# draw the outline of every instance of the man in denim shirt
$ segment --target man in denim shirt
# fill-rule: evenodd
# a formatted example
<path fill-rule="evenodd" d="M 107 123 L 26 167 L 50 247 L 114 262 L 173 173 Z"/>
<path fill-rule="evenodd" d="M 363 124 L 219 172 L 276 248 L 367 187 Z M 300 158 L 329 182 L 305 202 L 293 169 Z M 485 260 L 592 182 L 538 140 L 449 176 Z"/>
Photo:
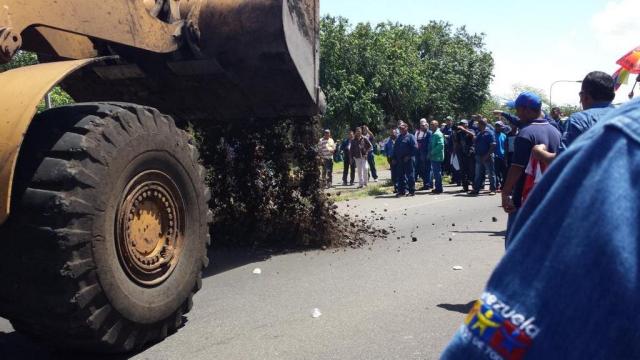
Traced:
<path fill-rule="evenodd" d="M 583 81 L 579 95 L 584 111 L 572 114 L 566 122 L 566 130 L 563 134 L 561 145 L 558 154 L 554 154 L 550 152 L 543 146 L 538 146 L 533 149 L 533 153 L 536 158 L 544 163 L 548 164 L 552 162 L 557 155 L 565 151 L 576 139 L 596 124 L 599 120 L 607 115 L 613 108 L 611 104 L 615 97 L 614 85 L 614 81 L 612 77 L 604 72 L 595 71 L 588 74 Z"/>
<path fill-rule="evenodd" d="M 636 100 L 612 112 L 578 140 L 551 165 L 518 215 L 511 245 L 489 280 L 485 291 L 444 353 L 442 359 L 640 359 L 640 299 L 640 194 L 637 189 L 637 181 L 640 177 L 640 100 Z M 563 217 L 549 216 L 556 213 L 567 214 Z M 616 179 L 616 187 L 610 184 L 611 178 Z"/>
<path fill-rule="evenodd" d="M 394 144 L 393 151 L 397 166 L 398 182 L 398 197 L 406 195 L 413 196 L 415 195 L 415 172 L 413 164 L 415 156 L 418 151 L 418 147 L 415 136 L 412 134 L 408 133 L 408 125 L 402 121 L 399 125 L 400 134 Z"/>

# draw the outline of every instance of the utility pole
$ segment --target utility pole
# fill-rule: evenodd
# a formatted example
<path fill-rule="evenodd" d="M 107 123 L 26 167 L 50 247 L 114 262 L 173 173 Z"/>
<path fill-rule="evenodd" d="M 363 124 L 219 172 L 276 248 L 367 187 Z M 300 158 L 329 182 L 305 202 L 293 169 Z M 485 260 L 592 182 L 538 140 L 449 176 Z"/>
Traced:
<path fill-rule="evenodd" d="M 48 92 L 45 97 L 45 108 L 47 109 L 51 109 L 52 107 L 51 92 Z"/>

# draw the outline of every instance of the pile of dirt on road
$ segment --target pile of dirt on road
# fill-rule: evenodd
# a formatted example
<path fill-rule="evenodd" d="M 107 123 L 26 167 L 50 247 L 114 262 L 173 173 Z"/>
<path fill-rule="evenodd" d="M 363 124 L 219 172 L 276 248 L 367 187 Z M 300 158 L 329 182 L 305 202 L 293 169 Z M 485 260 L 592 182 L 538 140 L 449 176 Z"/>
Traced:
<path fill-rule="evenodd" d="M 194 130 L 199 143 L 203 161 L 209 170 L 208 180 L 212 191 L 211 207 L 215 214 L 212 235 L 215 244 L 225 246 L 248 246 L 256 248 L 314 248 L 347 246 L 356 247 L 385 236 L 383 231 L 376 229 L 365 221 L 355 221 L 348 216 L 339 214 L 337 208 L 322 190 L 316 144 L 320 138 L 319 122 L 316 118 L 304 120 L 280 119 L 259 119 L 228 123 L 212 122 Z"/>

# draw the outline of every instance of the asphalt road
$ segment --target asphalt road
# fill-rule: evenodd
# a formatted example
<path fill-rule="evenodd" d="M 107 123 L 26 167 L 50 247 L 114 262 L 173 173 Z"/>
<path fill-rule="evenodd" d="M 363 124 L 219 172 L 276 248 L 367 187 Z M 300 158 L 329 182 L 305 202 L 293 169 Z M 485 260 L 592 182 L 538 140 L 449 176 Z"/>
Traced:
<path fill-rule="evenodd" d="M 503 253 L 503 240 L 506 217 L 498 205 L 499 197 L 484 196 L 472 197 L 455 193 L 438 195 L 419 195 L 413 198 L 372 198 L 341 203 L 340 210 L 364 217 L 376 217 L 378 227 L 395 226 L 398 232 L 363 248 L 304 252 L 265 257 L 247 255 L 237 252 L 213 253 L 214 262 L 207 271 L 203 288 L 196 296 L 194 309 L 188 316 L 188 323 L 174 335 L 139 354 L 104 359 L 331 359 L 436 359 L 461 323 L 471 304 L 480 294 L 491 271 Z M 37 345 L 13 331 L 8 322 L 0 319 L 0 359 L 51 359 L 86 358 L 86 356 L 57 353 Z M 318 308 L 323 315 L 312 318 L 313 308 Z M 252 273 L 255 267 L 263 270 L 259 276 Z M 453 266 L 462 266 L 464 270 L 454 271 Z"/>

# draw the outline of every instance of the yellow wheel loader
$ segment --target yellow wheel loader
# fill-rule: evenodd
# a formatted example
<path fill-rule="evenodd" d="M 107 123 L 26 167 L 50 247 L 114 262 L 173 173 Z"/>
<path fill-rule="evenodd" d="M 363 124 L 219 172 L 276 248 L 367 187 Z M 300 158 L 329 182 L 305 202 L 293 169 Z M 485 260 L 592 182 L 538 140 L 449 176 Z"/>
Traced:
<path fill-rule="evenodd" d="M 209 225 L 212 217 L 208 202 L 210 196 L 196 146 L 185 128 L 187 123 L 236 121 L 251 118 L 282 118 L 309 119 L 323 110 L 324 102 L 319 86 L 319 0 L 0 0 L 0 63 L 8 63 L 20 49 L 38 54 L 39 64 L 0 73 L 0 247 L 0 315 L 10 320 L 16 330 L 57 346 L 107 352 L 124 352 L 138 349 L 151 342 L 160 341 L 181 326 L 185 315 L 192 307 L 192 296 L 201 286 L 201 270 L 208 265 Z M 36 113 L 37 105 L 52 88 L 60 85 L 77 103 Z"/>

